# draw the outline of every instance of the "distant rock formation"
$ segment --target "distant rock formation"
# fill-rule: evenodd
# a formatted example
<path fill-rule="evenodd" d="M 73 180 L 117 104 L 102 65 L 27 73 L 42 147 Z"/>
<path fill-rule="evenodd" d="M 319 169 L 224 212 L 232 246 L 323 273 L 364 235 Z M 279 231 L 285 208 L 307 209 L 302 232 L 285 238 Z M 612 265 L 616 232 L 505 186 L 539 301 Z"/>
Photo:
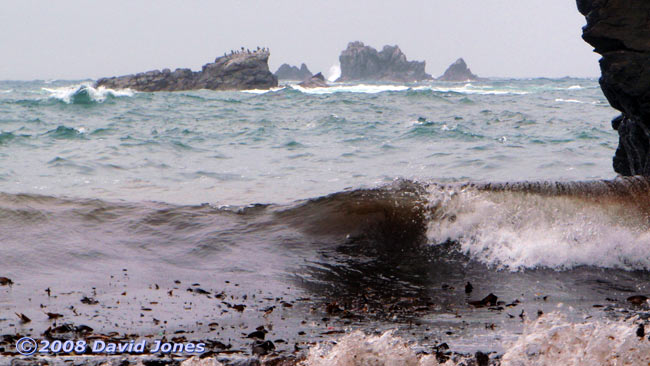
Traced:
<path fill-rule="evenodd" d="M 189 69 L 177 69 L 172 72 L 168 69 L 152 71 L 130 75 L 98 79 L 95 87 L 101 86 L 114 89 L 130 88 L 134 90 L 150 92 L 159 91 L 172 91 L 201 89 L 222 90 L 267 89 L 278 85 L 277 79 L 269 70 L 268 65 L 269 51 L 265 49 L 259 49 L 255 51 L 246 51 L 242 47 L 241 51 L 235 52 L 216 58 L 214 63 L 209 63 L 203 66 L 201 71 L 194 72 Z"/>
<path fill-rule="evenodd" d="M 612 121 L 612 127 L 619 133 L 619 144 L 613 160 L 614 171 L 624 176 L 635 175 L 650 176 L 650 22 L 647 17 L 650 12 L 650 1 L 612 0 L 577 0 L 578 9 L 587 18 L 587 24 L 583 29 L 583 39 L 594 47 L 596 52 L 604 56 L 600 61 L 601 74 L 600 85 L 611 106 L 623 113 Z"/>
<path fill-rule="evenodd" d="M 449 66 L 442 76 L 439 77 L 438 80 L 445 81 L 459 81 L 457 82 L 466 81 L 477 81 L 481 79 L 478 76 L 472 73 L 463 59 L 464 58 L 460 58 Z"/>
<path fill-rule="evenodd" d="M 374 48 L 357 41 L 349 43 L 347 47 L 341 54 L 339 58 L 341 69 L 341 77 L 336 81 L 383 81 L 410 82 L 424 80 L 431 80 L 433 77 L 425 72 L 425 61 L 408 61 L 398 46 L 386 46 L 379 52 Z"/>
<path fill-rule="evenodd" d="M 293 66 L 289 65 L 285 63 L 281 65 L 275 73 L 275 75 L 278 79 L 287 80 L 307 80 L 312 77 L 312 73 L 304 63 L 302 63 L 300 68 Z"/>
<path fill-rule="evenodd" d="M 300 86 L 304 88 L 305 88 L 328 87 L 330 87 L 329 86 L 325 80 L 325 77 L 319 72 L 313 76 L 308 80 L 306 80 L 298 84 Z"/>

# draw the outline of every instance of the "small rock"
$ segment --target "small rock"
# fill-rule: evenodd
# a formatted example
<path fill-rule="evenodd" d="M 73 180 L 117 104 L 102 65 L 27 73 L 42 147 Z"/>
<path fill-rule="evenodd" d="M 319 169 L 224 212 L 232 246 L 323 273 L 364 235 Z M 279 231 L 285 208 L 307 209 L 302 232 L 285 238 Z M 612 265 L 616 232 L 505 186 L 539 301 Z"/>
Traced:
<path fill-rule="evenodd" d="M 627 301 L 635 305 L 641 305 L 648 301 L 648 297 L 641 295 L 636 295 L 627 298 Z"/>
<path fill-rule="evenodd" d="M 80 301 L 85 304 L 91 305 L 95 305 L 99 303 L 99 301 L 98 301 L 93 298 L 91 298 L 84 296 Z"/>
<path fill-rule="evenodd" d="M 15 313 L 18 317 L 20 319 L 21 323 L 27 323 L 31 322 L 31 319 L 24 314 L 22 313 Z"/>
<path fill-rule="evenodd" d="M 275 345 L 270 341 L 258 341 L 253 344 L 252 349 L 252 353 L 256 355 L 266 355 L 272 351 L 275 350 Z"/>
<path fill-rule="evenodd" d="M 470 301 L 469 304 L 478 307 L 492 306 L 496 306 L 497 304 L 498 297 L 491 293 L 490 294 L 481 300 L 479 301 Z"/>
<path fill-rule="evenodd" d="M 48 317 L 48 319 L 57 319 L 64 316 L 62 314 L 47 312 L 46 314 Z"/>
<path fill-rule="evenodd" d="M 489 356 L 483 352 L 477 351 L 475 354 L 477 366 L 488 366 L 489 364 Z"/>

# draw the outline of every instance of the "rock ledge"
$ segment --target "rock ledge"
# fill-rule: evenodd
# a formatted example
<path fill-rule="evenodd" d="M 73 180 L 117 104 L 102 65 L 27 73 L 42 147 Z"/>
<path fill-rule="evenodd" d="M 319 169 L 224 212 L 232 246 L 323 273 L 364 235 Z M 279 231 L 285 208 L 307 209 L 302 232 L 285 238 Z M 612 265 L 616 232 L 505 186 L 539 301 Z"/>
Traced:
<path fill-rule="evenodd" d="M 259 49 L 255 51 L 246 51 L 236 52 L 216 58 L 214 63 L 204 64 L 201 71 L 194 72 L 189 69 L 177 69 L 173 72 L 168 69 L 150 71 L 133 75 L 97 79 L 96 87 L 101 86 L 114 89 L 123 89 L 127 88 L 145 92 L 191 90 L 200 89 L 223 90 L 268 89 L 278 85 L 277 79 L 268 69 L 268 59 L 271 53 L 266 49 Z"/>

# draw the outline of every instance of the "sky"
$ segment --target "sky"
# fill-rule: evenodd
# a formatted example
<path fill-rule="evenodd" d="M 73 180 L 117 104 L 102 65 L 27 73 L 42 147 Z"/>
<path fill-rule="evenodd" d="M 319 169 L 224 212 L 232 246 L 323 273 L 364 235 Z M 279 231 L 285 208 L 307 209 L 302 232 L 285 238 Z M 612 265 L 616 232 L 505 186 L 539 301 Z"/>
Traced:
<path fill-rule="evenodd" d="M 298 65 L 305 62 L 311 71 L 327 74 L 349 42 L 359 40 L 380 50 L 385 44 L 398 45 L 410 60 L 425 60 L 427 73 L 438 76 L 457 58 L 463 57 L 474 73 L 486 77 L 595 77 L 599 75 L 598 57 L 580 37 L 585 20 L 578 12 L 574 0 L 403 0 L 399 1 L 371 0 L 265 0 L 208 1 L 198 0 L 118 0 L 104 1 L 70 0 L 10 1 L 0 1 L 0 80 L 67 79 L 97 78 L 165 68 L 189 67 L 196 70 L 219 55 L 242 46 L 253 49 L 259 46 L 271 48 L 270 67 L 273 72 L 283 63 Z"/>

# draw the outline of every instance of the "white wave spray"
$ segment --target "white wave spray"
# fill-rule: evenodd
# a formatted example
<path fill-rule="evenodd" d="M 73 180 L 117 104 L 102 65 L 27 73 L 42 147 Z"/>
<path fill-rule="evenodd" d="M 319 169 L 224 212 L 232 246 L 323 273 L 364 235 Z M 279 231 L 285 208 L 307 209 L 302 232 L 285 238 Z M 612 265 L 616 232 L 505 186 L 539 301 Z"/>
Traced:
<path fill-rule="evenodd" d="M 506 350 L 499 363 L 503 366 L 544 366 L 561 365 L 570 366 L 593 365 L 613 365 L 645 366 L 650 363 L 650 342 L 644 338 L 636 336 L 637 320 L 617 321 L 594 320 L 578 323 L 568 321 L 565 316 L 559 313 L 549 313 L 526 325 L 523 333 L 516 341 L 505 345 Z M 433 366 L 439 364 L 434 355 L 418 355 L 407 341 L 395 335 L 390 331 L 380 335 L 366 335 L 359 330 L 341 338 L 333 345 L 320 344 L 312 348 L 302 366 L 309 366 Z M 442 364 L 448 366 L 474 364 L 474 360 L 460 356 L 455 358 L 458 363 L 451 359 Z"/>
<path fill-rule="evenodd" d="M 340 65 L 336 64 L 333 64 L 329 69 L 327 73 L 327 80 L 331 82 L 335 82 L 341 75 L 341 72 Z"/>
<path fill-rule="evenodd" d="M 135 94 L 132 90 L 128 89 L 115 90 L 106 88 L 101 86 L 97 88 L 94 87 L 89 84 L 83 84 L 57 88 L 43 88 L 44 91 L 50 93 L 49 97 L 60 100 L 68 104 L 100 102 L 99 103 L 103 102 L 110 97 L 131 97 Z"/>
<path fill-rule="evenodd" d="M 630 270 L 650 270 L 650 227 L 644 207 L 644 197 L 623 198 L 603 195 L 586 196 L 564 195 L 547 195 L 528 192 L 493 191 L 456 188 L 441 189 L 437 187 L 431 190 L 432 217 L 428 229 L 429 240 L 434 243 L 440 243 L 450 240 L 458 242 L 462 251 L 473 259 L 499 269 L 520 270 L 541 267 L 563 270 L 581 266 L 592 266 Z"/>

